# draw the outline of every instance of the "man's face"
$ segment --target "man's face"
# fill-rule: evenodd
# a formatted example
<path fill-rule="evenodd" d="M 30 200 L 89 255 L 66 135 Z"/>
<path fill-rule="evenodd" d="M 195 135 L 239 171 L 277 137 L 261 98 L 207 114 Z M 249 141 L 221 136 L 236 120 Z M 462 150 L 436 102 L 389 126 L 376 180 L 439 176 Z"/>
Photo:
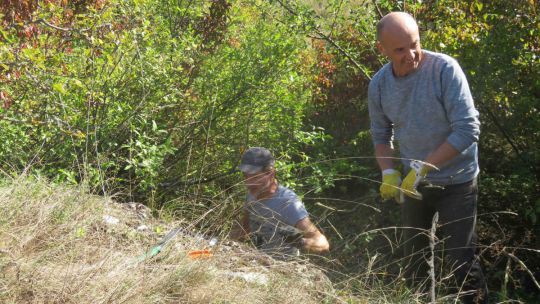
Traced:
<path fill-rule="evenodd" d="M 397 31 L 385 30 L 381 36 L 381 40 L 376 45 L 383 55 L 387 56 L 392 63 L 393 72 L 395 76 L 400 77 L 407 75 L 418 69 L 422 56 L 422 50 L 421 50 L 419 34 L 417 28 L 413 28 L 406 31 L 399 30 Z"/>
<path fill-rule="evenodd" d="M 267 170 L 269 171 L 264 171 L 252 174 L 244 173 L 244 180 L 246 187 L 251 194 L 256 196 L 269 190 L 273 183 L 275 174 L 274 175 L 274 170 Z"/>

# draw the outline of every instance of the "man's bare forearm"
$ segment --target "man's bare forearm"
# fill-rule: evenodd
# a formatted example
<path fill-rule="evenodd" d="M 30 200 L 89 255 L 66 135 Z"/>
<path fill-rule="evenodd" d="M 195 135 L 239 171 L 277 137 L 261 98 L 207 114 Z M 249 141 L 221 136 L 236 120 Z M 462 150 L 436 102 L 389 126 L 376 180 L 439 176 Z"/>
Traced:
<path fill-rule="evenodd" d="M 379 166 L 382 172 L 383 171 L 387 169 L 391 169 L 394 167 L 393 160 L 394 149 L 390 146 L 385 144 L 377 144 L 375 147 L 375 155 Z"/>
<path fill-rule="evenodd" d="M 458 155 L 459 151 L 456 149 L 446 141 L 442 144 L 423 161 L 429 164 L 429 170 L 437 169 Z"/>

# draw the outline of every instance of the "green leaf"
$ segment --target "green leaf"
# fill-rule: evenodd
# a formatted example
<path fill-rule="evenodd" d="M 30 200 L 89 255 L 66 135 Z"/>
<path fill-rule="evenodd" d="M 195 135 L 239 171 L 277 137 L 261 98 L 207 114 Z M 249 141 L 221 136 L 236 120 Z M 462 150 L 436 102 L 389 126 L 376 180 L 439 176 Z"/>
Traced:
<path fill-rule="evenodd" d="M 80 88 L 84 88 L 84 86 L 82 82 L 80 80 L 76 79 L 72 79 L 71 81 L 74 86 L 75 84 L 75 86 Z"/>
<path fill-rule="evenodd" d="M 66 94 L 66 91 L 64 87 L 64 83 L 56 83 L 54 84 L 53 85 L 53 89 L 58 92 L 62 94 Z"/>
<path fill-rule="evenodd" d="M 482 11 L 483 7 L 483 3 L 479 2 L 477 2 L 475 3 L 476 7 L 476 8 L 479 12 Z"/>

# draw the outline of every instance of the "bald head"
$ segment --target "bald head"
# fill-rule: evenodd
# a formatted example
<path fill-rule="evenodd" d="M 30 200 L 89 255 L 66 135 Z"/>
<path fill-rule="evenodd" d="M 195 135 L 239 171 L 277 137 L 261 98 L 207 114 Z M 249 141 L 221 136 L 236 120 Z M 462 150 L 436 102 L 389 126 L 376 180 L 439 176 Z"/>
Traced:
<path fill-rule="evenodd" d="M 381 19 L 377 25 L 377 40 L 381 42 L 384 38 L 384 34 L 391 33 L 394 35 L 399 35 L 408 34 L 412 32 L 418 32 L 418 26 L 414 18 L 410 14 L 403 12 L 393 12 L 388 14 Z"/>
<path fill-rule="evenodd" d="M 379 22 L 377 26 L 377 47 L 381 53 L 387 57 L 392 63 L 392 68 L 394 75 L 398 77 L 405 76 L 418 69 L 420 63 L 423 57 L 420 42 L 419 32 L 417 23 L 411 15 L 401 12 L 393 12 L 383 17 Z"/>

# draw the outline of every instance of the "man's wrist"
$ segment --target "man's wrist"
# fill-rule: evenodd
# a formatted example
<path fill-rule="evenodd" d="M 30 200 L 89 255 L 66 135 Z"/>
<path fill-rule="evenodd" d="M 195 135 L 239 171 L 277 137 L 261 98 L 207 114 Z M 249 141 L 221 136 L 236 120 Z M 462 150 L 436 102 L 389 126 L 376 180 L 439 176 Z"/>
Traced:
<path fill-rule="evenodd" d="M 388 169 L 382 170 L 382 174 L 383 176 L 396 173 L 397 171 L 398 173 L 398 171 L 392 168 L 390 168 Z"/>

